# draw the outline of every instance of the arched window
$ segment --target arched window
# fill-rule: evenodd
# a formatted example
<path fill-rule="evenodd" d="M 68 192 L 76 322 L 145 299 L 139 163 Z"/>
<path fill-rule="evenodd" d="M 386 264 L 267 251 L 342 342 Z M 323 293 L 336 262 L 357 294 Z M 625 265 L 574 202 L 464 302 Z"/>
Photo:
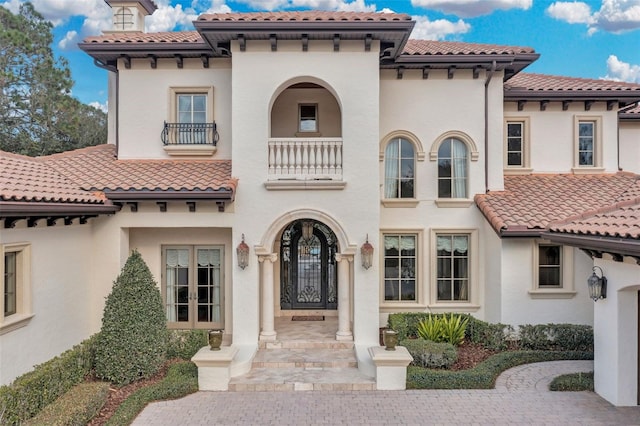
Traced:
<path fill-rule="evenodd" d="M 438 198 L 468 198 L 468 153 L 467 144 L 456 138 L 448 138 L 443 141 L 438 149 Z"/>
<path fill-rule="evenodd" d="M 415 198 L 414 188 L 415 166 L 415 152 L 413 144 L 405 138 L 393 138 L 387 145 L 385 151 L 385 179 L 384 194 L 385 198 Z"/>

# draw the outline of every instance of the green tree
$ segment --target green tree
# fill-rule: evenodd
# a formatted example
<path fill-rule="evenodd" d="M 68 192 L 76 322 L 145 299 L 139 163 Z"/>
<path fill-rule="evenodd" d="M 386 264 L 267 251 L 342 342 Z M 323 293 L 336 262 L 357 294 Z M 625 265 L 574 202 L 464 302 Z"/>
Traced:
<path fill-rule="evenodd" d="M 70 95 L 73 82 L 68 65 L 64 58 L 56 58 L 50 46 L 53 42 L 52 25 L 39 14 L 29 2 L 20 6 L 19 14 L 15 15 L 5 8 L 0 7 L 0 149 L 32 156 L 49 154 L 106 142 L 107 127 L 106 116 L 102 111 L 80 102 Z"/>
<path fill-rule="evenodd" d="M 140 253 L 134 250 L 116 281 L 106 301 L 102 322 L 102 327 L 96 343 L 96 375 L 119 385 L 123 385 L 141 379 L 149 377 L 159 370 L 166 358 L 167 340 L 168 335 L 165 316 L 160 291 Z"/>

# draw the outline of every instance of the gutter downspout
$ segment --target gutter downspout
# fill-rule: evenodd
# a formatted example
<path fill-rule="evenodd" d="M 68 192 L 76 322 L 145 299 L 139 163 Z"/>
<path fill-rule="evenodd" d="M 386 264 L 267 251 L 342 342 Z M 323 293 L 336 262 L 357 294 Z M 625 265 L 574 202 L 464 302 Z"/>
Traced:
<path fill-rule="evenodd" d="M 485 193 L 489 193 L 488 182 L 488 157 L 489 159 L 488 150 L 489 145 L 488 136 L 488 125 L 489 121 L 488 102 L 488 87 L 491 81 L 493 75 L 496 70 L 497 66 L 495 59 L 492 63 L 492 65 L 484 84 L 484 141 L 485 163 L 484 177 L 485 179 Z"/>
<path fill-rule="evenodd" d="M 98 67 L 114 73 L 116 78 L 115 85 L 116 85 L 115 90 L 115 134 L 116 156 L 120 155 L 119 154 L 119 74 L 117 66 L 105 64 L 98 60 L 94 58 L 94 64 Z"/>

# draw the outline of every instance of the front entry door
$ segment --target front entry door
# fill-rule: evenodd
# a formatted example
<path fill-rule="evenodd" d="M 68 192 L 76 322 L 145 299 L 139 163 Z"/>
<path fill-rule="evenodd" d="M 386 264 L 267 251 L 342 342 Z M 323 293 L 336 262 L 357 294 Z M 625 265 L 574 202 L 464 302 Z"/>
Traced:
<path fill-rule="evenodd" d="M 298 310 L 309 309 L 324 310 L 337 308 L 337 281 L 335 260 L 336 246 L 335 236 L 331 230 L 322 223 L 311 220 L 304 220 L 294 222 L 284 230 L 281 242 L 281 310 Z"/>

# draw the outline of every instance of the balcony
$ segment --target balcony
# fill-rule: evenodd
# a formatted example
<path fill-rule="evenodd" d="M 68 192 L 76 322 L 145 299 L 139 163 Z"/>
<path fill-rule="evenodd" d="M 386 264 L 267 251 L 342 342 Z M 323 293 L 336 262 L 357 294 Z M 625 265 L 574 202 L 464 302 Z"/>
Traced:
<path fill-rule="evenodd" d="M 345 184 L 342 180 L 342 138 L 326 138 L 270 138 L 268 142 L 268 181 L 266 185 L 268 189 L 342 189 Z"/>
<path fill-rule="evenodd" d="M 175 156 L 210 156 L 216 152 L 219 136 L 215 122 L 209 123 L 169 123 L 165 122 L 161 136 L 165 151 L 170 155 Z"/>

